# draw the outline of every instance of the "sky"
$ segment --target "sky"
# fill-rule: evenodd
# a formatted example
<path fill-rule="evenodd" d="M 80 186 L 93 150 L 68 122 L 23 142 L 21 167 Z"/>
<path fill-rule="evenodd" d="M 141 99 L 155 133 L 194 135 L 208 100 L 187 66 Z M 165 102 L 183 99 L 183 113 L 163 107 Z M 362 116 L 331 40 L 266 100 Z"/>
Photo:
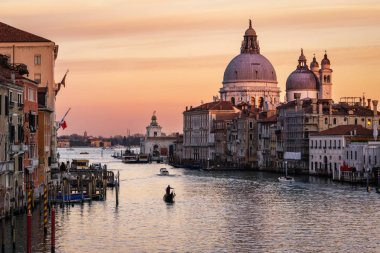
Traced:
<path fill-rule="evenodd" d="M 285 85 L 287 77 L 296 67 L 301 47 L 310 63 L 315 52 L 317 62 L 321 61 L 326 49 L 333 69 L 333 100 L 338 103 L 340 96 L 364 96 L 374 99 L 380 99 L 379 81 L 380 57 L 380 2 L 373 0 L 286 1 L 276 0 L 259 1 L 255 0 L 194 0 L 190 1 L 158 0 L 68 0 L 63 1 L 41 0 L 0 0 L 0 11 L 1 21 L 10 25 L 54 41 L 59 47 L 55 76 L 56 82 L 60 81 L 66 70 L 69 69 L 65 88 L 61 90 L 56 100 L 57 120 L 61 118 L 67 109 L 72 108 L 66 119 L 68 127 L 64 130 L 59 130 L 59 135 L 88 132 L 88 134 L 98 136 L 124 135 L 144 132 L 154 110 L 164 133 L 182 132 L 183 123 L 182 114 L 186 106 L 195 106 L 212 100 L 222 86 L 223 73 L 230 60 L 239 53 L 242 39 L 250 18 L 257 34 L 262 54 L 270 60 L 276 71 L 282 99 L 285 95 Z"/>

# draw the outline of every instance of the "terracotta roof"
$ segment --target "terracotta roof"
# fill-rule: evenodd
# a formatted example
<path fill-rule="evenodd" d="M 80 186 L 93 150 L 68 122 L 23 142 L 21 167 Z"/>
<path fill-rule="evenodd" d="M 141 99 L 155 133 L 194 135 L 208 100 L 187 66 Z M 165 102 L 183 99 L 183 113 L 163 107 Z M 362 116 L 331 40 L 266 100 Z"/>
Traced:
<path fill-rule="evenodd" d="M 0 42 L 52 42 L 49 40 L 41 37 L 25 31 L 16 28 L 0 22 Z"/>
<path fill-rule="evenodd" d="M 233 110 L 237 109 L 237 108 L 233 106 L 233 104 L 229 101 L 215 101 L 217 102 L 212 102 L 203 104 L 199 106 L 192 108 L 189 110 L 187 111 L 195 111 L 212 110 Z"/>
<path fill-rule="evenodd" d="M 354 134 L 355 129 L 356 131 L 356 135 L 354 136 L 372 136 L 373 134 L 373 130 L 362 127 L 364 126 L 358 125 L 342 125 L 322 131 L 312 135 L 349 135 Z"/>

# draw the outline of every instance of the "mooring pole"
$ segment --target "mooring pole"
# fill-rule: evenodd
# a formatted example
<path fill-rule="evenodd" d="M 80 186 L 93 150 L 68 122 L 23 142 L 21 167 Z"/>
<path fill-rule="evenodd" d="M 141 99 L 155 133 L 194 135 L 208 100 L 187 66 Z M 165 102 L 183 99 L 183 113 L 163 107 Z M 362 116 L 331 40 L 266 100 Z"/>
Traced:
<path fill-rule="evenodd" d="M 28 209 L 27 220 L 27 253 L 31 253 L 32 252 L 31 249 L 31 244 L 32 244 L 31 240 L 32 226 L 31 222 L 32 216 L 31 211 L 32 210 Z"/>
<path fill-rule="evenodd" d="M 15 227 L 15 223 L 14 210 L 12 207 L 11 213 L 12 217 L 11 215 L 11 229 L 12 243 L 12 247 L 14 251 L 16 247 L 16 238 Z"/>
<path fill-rule="evenodd" d="M 53 205 L 53 208 L 51 210 L 51 252 L 54 253 L 55 251 L 55 209 Z"/>
<path fill-rule="evenodd" d="M 44 226 L 44 236 L 48 235 L 47 234 L 47 188 L 45 184 L 44 187 L 44 211 L 43 216 L 44 220 L 43 218 Z"/>
<path fill-rule="evenodd" d="M 5 218 L 4 218 L 2 219 L 1 220 L 1 226 L 0 224 L 1 228 L 0 226 L 1 237 L 0 235 L 1 239 L 1 252 L 4 253 L 5 253 Z"/>

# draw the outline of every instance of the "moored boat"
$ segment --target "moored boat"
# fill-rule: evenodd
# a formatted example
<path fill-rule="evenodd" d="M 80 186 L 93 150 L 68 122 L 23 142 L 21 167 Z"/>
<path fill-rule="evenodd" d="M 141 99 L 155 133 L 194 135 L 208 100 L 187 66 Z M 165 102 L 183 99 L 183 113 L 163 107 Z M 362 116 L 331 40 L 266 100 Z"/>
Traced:
<path fill-rule="evenodd" d="M 125 163 L 138 163 L 138 157 L 135 155 L 125 155 L 124 157 L 123 155 L 122 162 Z"/>

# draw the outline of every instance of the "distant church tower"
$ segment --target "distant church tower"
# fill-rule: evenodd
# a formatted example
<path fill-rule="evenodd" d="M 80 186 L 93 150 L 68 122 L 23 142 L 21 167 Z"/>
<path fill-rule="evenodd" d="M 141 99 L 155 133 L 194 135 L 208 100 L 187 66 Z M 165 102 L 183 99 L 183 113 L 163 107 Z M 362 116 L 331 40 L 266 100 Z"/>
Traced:
<path fill-rule="evenodd" d="M 161 131 L 162 127 L 157 123 L 157 118 L 155 114 L 156 113 L 154 110 L 152 117 L 151 116 L 151 121 L 150 125 L 146 127 L 147 131 L 146 137 L 161 137 Z"/>
<path fill-rule="evenodd" d="M 332 74 L 333 70 L 330 67 L 330 61 L 327 56 L 327 53 L 325 52 L 323 60 L 321 62 L 321 68 L 319 71 L 319 76 L 321 85 L 320 90 L 319 98 L 322 99 L 332 99 Z"/>

